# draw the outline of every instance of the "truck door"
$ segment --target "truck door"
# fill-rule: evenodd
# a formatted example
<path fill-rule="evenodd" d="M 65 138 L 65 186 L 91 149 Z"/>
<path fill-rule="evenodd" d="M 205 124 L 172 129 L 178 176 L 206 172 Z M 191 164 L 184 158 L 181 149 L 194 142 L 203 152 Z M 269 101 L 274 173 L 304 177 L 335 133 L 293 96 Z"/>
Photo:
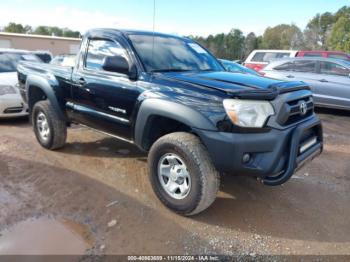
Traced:
<path fill-rule="evenodd" d="M 72 77 L 72 84 L 73 103 L 70 105 L 73 109 L 73 119 L 80 123 L 88 126 L 131 141 L 133 134 L 131 124 L 132 120 L 131 118 L 135 103 L 140 93 L 137 87 L 137 81 L 130 80 L 128 76 L 123 74 L 105 71 L 102 68 L 105 57 L 110 56 L 121 55 L 125 57 L 130 64 L 131 60 L 124 46 L 119 42 L 115 40 L 98 38 L 100 39 L 88 39 L 86 45 L 86 50 L 85 55 L 81 57 L 82 63 L 78 66 Z"/>

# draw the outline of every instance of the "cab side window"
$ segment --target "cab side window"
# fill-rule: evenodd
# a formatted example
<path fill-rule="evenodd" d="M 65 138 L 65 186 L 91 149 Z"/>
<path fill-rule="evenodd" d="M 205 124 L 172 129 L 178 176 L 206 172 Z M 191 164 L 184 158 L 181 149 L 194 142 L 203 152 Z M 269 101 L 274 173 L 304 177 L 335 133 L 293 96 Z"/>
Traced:
<path fill-rule="evenodd" d="M 286 53 L 270 52 L 257 52 L 253 57 L 251 60 L 253 62 L 269 62 L 275 59 L 281 59 L 286 57 L 290 57 L 290 53 Z"/>
<path fill-rule="evenodd" d="M 284 63 L 280 65 L 275 67 L 274 70 L 283 71 L 293 71 L 294 65 L 294 63 L 292 62 L 288 62 Z"/>
<path fill-rule="evenodd" d="M 306 60 L 298 60 L 294 62 L 294 71 L 296 72 L 311 73 L 315 73 L 316 69 L 316 61 Z"/>
<path fill-rule="evenodd" d="M 86 57 L 85 66 L 87 69 L 96 70 L 103 70 L 102 65 L 103 67 L 104 60 L 106 57 L 119 55 L 124 57 L 124 58 L 128 60 L 127 54 L 125 49 L 118 43 L 113 41 L 107 40 L 99 40 L 101 39 L 95 40 L 93 39 L 89 41 L 88 49 Z"/>
<path fill-rule="evenodd" d="M 333 75 L 340 76 L 349 76 L 350 72 L 350 69 L 347 68 L 341 65 L 331 62 L 329 62 L 321 61 L 320 66 L 320 73 L 323 74 Z"/>

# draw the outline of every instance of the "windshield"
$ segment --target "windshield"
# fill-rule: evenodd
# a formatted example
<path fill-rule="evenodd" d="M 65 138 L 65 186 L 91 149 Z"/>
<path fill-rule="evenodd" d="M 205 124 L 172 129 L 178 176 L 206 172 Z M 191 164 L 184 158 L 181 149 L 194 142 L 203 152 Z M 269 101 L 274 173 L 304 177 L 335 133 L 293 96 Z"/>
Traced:
<path fill-rule="evenodd" d="M 187 39 L 183 39 L 175 37 L 168 36 L 136 35 L 128 35 L 131 41 L 147 71 L 150 72 L 185 71 L 222 71 L 224 70 L 220 63 L 209 53 L 199 45 L 196 43 Z M 154 44 L 154 52 L 152 52 L 153 46 Z"/>
<path fill-rule="evenodd" d="M 341 60 L 342 63 L 348 68 L 350 68 L 350 61 L 348 60 Z"/>
<path fill-rule="evenodd" d="M 238 64 L 228 61 L 224 60 L 220 60 L 221 62 L 224 66 L 227 71 L 234 72 L 238 72 L 242 71 L 242 67 L 241 69 Z"/>
<path fill-rule="evenodd" d="M 0 73 L 13 72 L 15 72 L 17 69 L 17 65 L 19 61 L 33 61 L 40 62 L 39 58 L 31 54 L 23 53 L 1 53 L 0 51 Z"/>
<path fill-rule="evenodd" d="M 260 76 L 257 72 L 253 70 L 243 66 L 237 63 L 226 60 L 222 60 L 222 58 L 220 61 L 224 66 L 227 71 L 231 72 L 246 73 L 255 75 Z"/>

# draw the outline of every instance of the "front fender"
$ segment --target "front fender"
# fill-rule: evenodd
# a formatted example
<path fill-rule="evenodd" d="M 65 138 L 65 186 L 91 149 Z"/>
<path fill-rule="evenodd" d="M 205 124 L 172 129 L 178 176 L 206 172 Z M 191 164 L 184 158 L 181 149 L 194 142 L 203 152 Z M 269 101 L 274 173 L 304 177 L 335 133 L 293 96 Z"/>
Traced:
<path fill-rule="evenodd" d="M 217 130 L 216 126 L 211 122 L 205 116 L 199 112 L 187 106 L 177 103 L 156 98 L 149 98 L 142 102 L 137 115 L 134 134 L 134 140 L 135 144 L 142 148 L 142 142 L 144 138 L 144 131 L 148 121 L 151 116 L 160 116 L 175 120 L 184 124 L 192 128 L 208 130 L 213 131 Z"/>

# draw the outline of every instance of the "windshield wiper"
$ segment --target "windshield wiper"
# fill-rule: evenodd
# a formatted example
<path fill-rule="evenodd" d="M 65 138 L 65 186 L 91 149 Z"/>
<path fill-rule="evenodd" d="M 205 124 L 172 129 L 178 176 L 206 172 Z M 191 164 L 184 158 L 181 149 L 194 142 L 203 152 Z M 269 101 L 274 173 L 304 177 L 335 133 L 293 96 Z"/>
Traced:
<path fill-rule="evenodd" d="M 203 72 L 208 72 L 215 71 L 217 70 L 211 69 L 203 69 L 198 71 Z"/>
<path fill-rule="evenodd" d="M 185 72 L 192 71 L 194 70 L 184 69 L 174 68 L 170 68 L 168 69 L 159 69 L 151 70 L 150 72 L 154 73 L 161 72 Z"/>

